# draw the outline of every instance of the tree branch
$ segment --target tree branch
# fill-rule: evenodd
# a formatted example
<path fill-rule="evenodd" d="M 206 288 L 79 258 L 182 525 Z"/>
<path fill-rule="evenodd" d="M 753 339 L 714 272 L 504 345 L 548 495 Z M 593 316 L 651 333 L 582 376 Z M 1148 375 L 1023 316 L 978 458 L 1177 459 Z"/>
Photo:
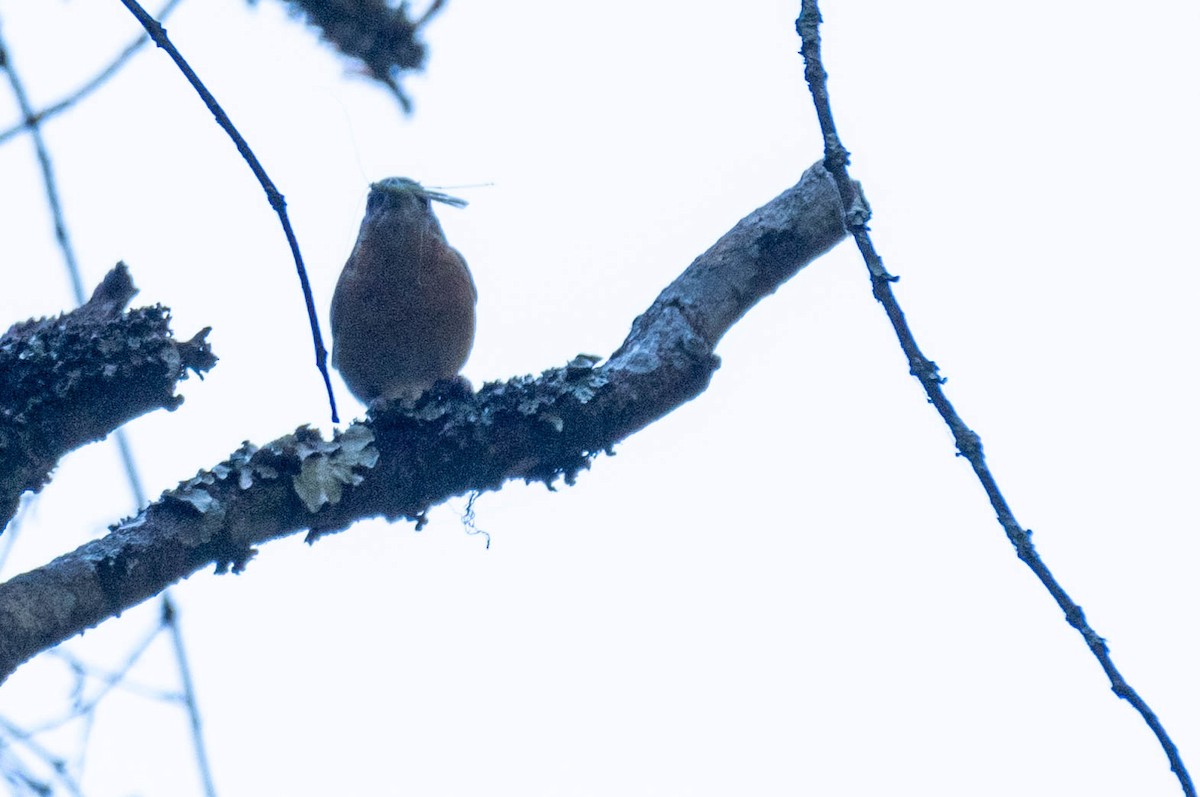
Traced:
<path fill-rule="evenodd" d="M 217 362 L 205 340 L 207 328 L 186 342 L 175 341 L 170 330 L 168 310 L 160 306 L 124 310 L 136 291 L 123 262 L 110 271 L 85 305 L 58 317 L 15 323 L 0 339 L 0 529 L 14 514 L 23 491 L 38 491 L 48 482 L 50 473 L 64 454 L 105 436 L 133 418 L 159 408 L 174 409 L 184 400 L 175 394 L 176 382 L 186 378 L 189 370 L 202 374 Z"/>
<path fill-rule="evenodd" d="M 420 398 L 373 405 L 367 418 L 326 440 L 307 426 L 259 448 L 247 443 L 224 462 L 170 491 L 136 517 L 113 526 L 109 534 L 0 586 L 0 681 L 32 656 L 136 604 L 208 565 L 240 572 L 261 543 L 308 528 L 310 541 L 367 517 L 410 518 L 421 524 L 433 504 L 472 490 L 494 490 L 510 479 L 570 482 L 594 457 L 704 391 L 719 362 L 713 351 L 723 334 L 757 302 L 846 236 L 837 186 L 819 163 L 806 171 L 799 183 L 741 221 L 679 276 L 634 323 L 628 338 L 604 365 L 582 354 L 565 367 L 484 386 L 474 395 L 460 382 L 442 382 Z"/>
<path fill-rule="evenodd" d="M 382 0 L 282 0 L 293 12 L 321 30 L 323 38 L 345 55 L 359 61 L 371 77 L 389 89 L 397 99 L 405 113 L 411 113 L 413 104 L 400 85 L 401 74 L 422 70 L 426 57 L 426 47 L 419 37 L 420 29 L 440 8 L 445 0 L 437 0 L 416 20 L 410 19 L 407 4 L 396 5 Z"/>

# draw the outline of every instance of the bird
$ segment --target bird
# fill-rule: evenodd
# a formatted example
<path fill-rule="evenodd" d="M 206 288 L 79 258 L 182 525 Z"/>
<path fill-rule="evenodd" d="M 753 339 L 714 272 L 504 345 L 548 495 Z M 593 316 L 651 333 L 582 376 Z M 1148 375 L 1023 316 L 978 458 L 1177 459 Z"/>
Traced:
<path fill-rule="evenodd" d="M 331 303 L 332 361 L 352 394 L 367 406 L 378 399 L 415 398 L 439 380 L 456 378 L 469 356 L 475 336 L 477 291 L 464 257 L 448 243 L 432 207 L 432 201 L 465 208 L 466 201 L 429 189 L 406 177 L 388 177 L 370 185 L 365 214 L 354 246 L 338 280 Z"/>

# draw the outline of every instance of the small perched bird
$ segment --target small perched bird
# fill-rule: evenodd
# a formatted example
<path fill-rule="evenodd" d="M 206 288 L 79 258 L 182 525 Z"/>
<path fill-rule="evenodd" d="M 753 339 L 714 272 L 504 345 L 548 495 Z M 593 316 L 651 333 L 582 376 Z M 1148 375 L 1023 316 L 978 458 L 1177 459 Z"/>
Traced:
<path fill-rule="evenodd" d="M 351 392 L 367 405 L 376 399 L 418 395 L 437 381 L 456 377 L 470 353 L 475 331 L 476 289 L 463 256 L 448 244 L 430 203 L 436 201 L 462 208 L 467 202 L 426 188 L 409 178 L 389 177 L 371 185 L 365 214 L 356 243 L 336 285 L 330 312 L 333 345 L 332 360 Z"/>

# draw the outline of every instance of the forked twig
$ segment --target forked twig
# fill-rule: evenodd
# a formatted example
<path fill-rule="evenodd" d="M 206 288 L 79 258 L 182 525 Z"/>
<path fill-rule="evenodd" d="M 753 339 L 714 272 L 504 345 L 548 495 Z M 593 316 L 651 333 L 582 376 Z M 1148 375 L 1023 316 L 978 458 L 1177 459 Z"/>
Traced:
<path fill-rule="evenodd" d="M 23 120 L 0 133 L 0 145 L 19 134 L 64 112 L 99 88 L 110 79 L 141 49 L 152 39 L 144 33 L 124 48 L 120 54 L 81 87 L 59 101 L 38 111 L 26 114 L 23 110 Z M 168 0 L 158 12 L 158 19 L 165 19 L 182 0 Z"/>

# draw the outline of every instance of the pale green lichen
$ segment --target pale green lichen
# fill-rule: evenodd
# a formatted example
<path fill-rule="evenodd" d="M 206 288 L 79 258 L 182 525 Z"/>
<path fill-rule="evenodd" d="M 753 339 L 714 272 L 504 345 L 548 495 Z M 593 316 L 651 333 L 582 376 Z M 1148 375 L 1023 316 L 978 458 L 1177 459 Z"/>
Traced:
<path fill-rule="evenodd" d="M 370 429 L 363 425 L 353 425 L 332 441 L 308 440 L 297 444 L 296 453 L 302 460 L 300 473 L 293 477 L 293 488 L 309 512 L 316 513 L 326 504 L 334 505 L 340 502 L 344 487 L 359 485 L 364 477 L 358 470 L 375 467 L 380 453 L 373 445 L 375 438 Z"/>
<path fill-rule="evenodd" d="M 177 500 L 190 504 L 197 512 L 203 514 L 212 510 L 218 503 L 216 499 L 208 492 L 202 489 L 191 489 L 187 490 L 178 491 L 173 497 Z"/>

